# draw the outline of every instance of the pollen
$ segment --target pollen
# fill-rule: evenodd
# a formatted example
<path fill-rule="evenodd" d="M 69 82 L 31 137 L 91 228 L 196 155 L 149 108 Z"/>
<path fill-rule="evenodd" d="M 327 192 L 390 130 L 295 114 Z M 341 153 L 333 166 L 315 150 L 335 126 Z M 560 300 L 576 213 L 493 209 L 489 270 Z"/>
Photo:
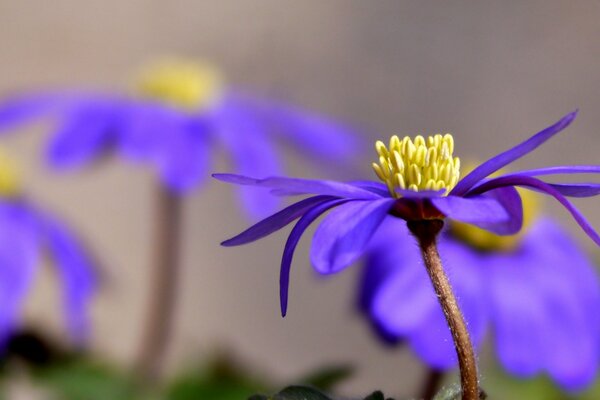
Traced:
<path fill-rule="evenodd" d="M 165 59 L 149 66 L 142 70 L 137 79 L 134 88 L 136 92 L 144 97 L 164 102 L 176 107 L 191 109 L 196 109 L 209 106 L 218 100 L 223 89 L 223 82 L 221 74 L 214 68 L 208 64 L 186 60 Z"/>
<path fill-rule="evenodd" d="M 413 140 L 407 136 L 402 139 L 395 135 L 391 137 L 388 147 L 381 141 L 376 141 L 375 148 L 379 157 L 378 163 L 371 164 L 378 178 L 386 184 L 392 196 L 400 197 L 396 189 L 406 189 L 414 191 L 433 190 L 445 190 L 446 194 L 457 185 L 460 175 L 460 158 L 453 157 L 454 145 L 454 140 L 451 134 L 437 134 L 426 138 L 418 134 Z"/>
<path fill-rule="evenodd" d="M 16 171 L 15 166 L 13 162 L 4 152 L 0 151 L 0 197 L 5 198 L 13 197 L 19 194 L 21 189 L 19 177 Z"/>

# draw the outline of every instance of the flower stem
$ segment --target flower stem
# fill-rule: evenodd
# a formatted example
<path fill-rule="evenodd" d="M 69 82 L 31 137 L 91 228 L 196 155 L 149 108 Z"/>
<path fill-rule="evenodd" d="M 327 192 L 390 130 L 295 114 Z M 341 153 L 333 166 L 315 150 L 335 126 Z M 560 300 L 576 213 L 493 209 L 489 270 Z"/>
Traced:
<path fill-rule="evenodd" d="M 160 184 L 157 189 L 157 200 L 156 219 L 157 227 L 153 261 L 155 265 L 151 275 L 152 287 L 150 294 L 147 319 L 137 360 L 137 370 L 143 378 L 150 382 L 160 377 L 163 360 L 165 356 L 170 335 L 174 309 L 179 262 L 178 251 L 182 202 L 180 196 L 172 193 Z"/>
<path fill-rule="evenodd" d="M 437 248 L 436 239 L 443 226 L 443 220 L 420 220 L 407 222 L 408 228 L 417 239 L 422 253 L 425 266 L 441 305 L 452 335 L 458 358 L 460 371 L 462 394 L 462 400 L 479 400 L 478 378 L 476 362 L 474 352 L 466 325 L 448 279 L 444 271 Z"/>
<path fill-rule="evenodd" d="M 430 368 L 427 371 L 427 375 L 420 393 L 421 393 L 418 399 L 427 400 L 432 400 L 439 390 L 441 386 L 442 382 L 444 378 L 444 374 L 442 371 Z"/>

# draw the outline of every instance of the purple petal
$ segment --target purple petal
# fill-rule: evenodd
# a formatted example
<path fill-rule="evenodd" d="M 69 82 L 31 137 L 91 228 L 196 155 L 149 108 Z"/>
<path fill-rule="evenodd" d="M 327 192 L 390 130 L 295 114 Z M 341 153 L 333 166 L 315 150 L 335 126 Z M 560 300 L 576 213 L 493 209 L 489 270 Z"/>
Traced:
<path fill-rule="evenodd" d="M 563 117 L 563 118 L 553 125 L 545 129 L 518 145 L 504 152 L 497 155 L 480 165 L 458 182 L 455 188 L 451 191 L 450 195 L 461 196 L 467 192 L 480 181 L 495 172 L 532 151 L 568 126 L 576 118 L 577 110 Z"/>
<path fill-rule="evenodd" d="M 525 176 L 510 176 L 512 177 L 499 178 L 493 179 L 479 186 L 468 194 L 478 194 L 501 187 L 520 186 L 536 190 L 541 191 L 552 196 L 560 202 L 571 214 L 576 221 L 584 231 L 596 244 L 600 245 L 600 237 L 597 233 L 585 218 L 568 199 L 567 199 L 556 189 L 550 185 L 536 178 Z"/>
<path fill-rule="evenodd" d="M 47 94 L 42 93 L 22 96 L 17 96 L 6 99 L 0 105 L 0 132 L 5 133 L 7 130 L 16 128 L 22 124 L 27 123 L 48 113 L 61 103 L 60 97 Z"/>
<path fill-rule="evenodd" d="M 300 220 L 296 224 L 289 235 L 284 248 L 280 270 L 280 303 L 282 315 L 284 318 L 287 312 L 289 287 L 290 271 L 293 255 L 296 247 L 303 233 L 311 223 L 323 213 L 330 209 L 348 201 L 344 199 L 333 199 L 335 200 L 326 201 L 314 206 L 311 210 L 304 214 Z"/>
<path fill-rule="evenodd" d="M 596 165 L 573 165 L 571 166 L 556 166 L 527 170 L 501 175 L 500 177 L 520 175 L 521 176 L 539 176 L 561 174 L 569 174 L 590 173 L 595 174 L 600 173 L 600 166 Z"/>
<path fill-rule="evenodd" d="M 580 389 L 592 381 L 596 371 L 600 345 L 597 341 L 600 323 L 596 310 L 600 304 L 600 290 L 593 265 L 572 239 L 555 222 L 545 219 L 535 223 L 523 239 L 520 250 L 504 255 L 489 256 L 486 263 L 490 276 L 492 302 L 495 319 L 497 348 L 503 365 L 514 374 L 521 376 L 529 376 L 542 370 L 546 371 L 564 388 L 569 390 Z"/>
<path fill-rule="evenodd" d="M 581 198 L 586 197 L 592 197 L 600 194 L 600 184 L 590 183 L 561 184 L 550 183 L 549 185 L 551 186 L 564 196 Z"/>
<path fill-rule="evenodd" d="M 221 243 L 224 246 L 236 246 L 246 244 L 257 240 L 269 235 L 274 232 L 282 228 L 291 222 L 304 214 L 309 210 L 322 203 L 334 199 L 330 196 L 315 196 L 297 202 L 257 223 L 238 235 Z"/>
<path fill-rule="evenodd" d="M 260 114 L 265 121 L 275 128 L 277 134 L 296 146 L 310 156 L 315 156 L 327 161 L 346 161 L 358 153 L 359 143 L 356 133 L 352 128 L 338 123 L 328 118 L 293 107 L 285 106 L 281 103 L 260 99 L 237 96 L 238 106 L 253 110 L 256 113 Z"/>
<path fill-rule="evenodd" d="M 348 266 L 362 255 L 366 246 L 376 230 L 388 213 L 396 199 L 381 199 L 370 201 L 354 201 L 340 206 L 333 211 L 321 222 L 314 235 L 311 248 L 311 260 L 315 269 L 322 274 L 330 274 L 335 273 Z"/>
<path fill-rule="evenodd" d="M 216 133 L 230 156 L 235 171 L 245 176 L 273 176 L 281 173 L 281 162 L 270 139 L 266 134 L 267 128 L 257 115 L 250 110 L 243 107 L 230 96 L 226 96 L 221 105 L 214 110 L 210 118 L 214 126 Z M 261 218 L 274 212 L 280 204 L 279 199 L 260 189 L 249 187 L 240 187 L 242 205 L 253 218 Z"/>
<path fill-rule="evenodd" d="M 453 196 L 431 198 L 431 201 L 437 209 L 450 218 L 459 221 L 475 225 L 494 232 L 508 230 L 507 226 L 512 226 L 516 223 L 513 221 L 514 215 L 510 215 L 502 202 L 494 198 L 483 196 L 465 198 Z M 519 209 L 520 203 L 515 204 L 511 203 L 511 209 Z M 517 220 L 519 229 L 521 223 Z"/>
<path fill-rule="evenodd" d="M 486 263 L 490 276 L 490 293 L 492 301 L 495 330 L 496 346 L 500 361 L 504 367 L 511 373 L 521 377 L 528 377 L 541 372 L 545 350 L 541 340 L 544 334 L 544 322 L 543 318 L 544 306 L 535 281 L 530 272 L 521 259 L 511 260 L 489 257 Z"/>
<path fill-rule="evenodd" d="M 102 99 L 96 99 L 90 100 L 86 99 L 73 104 L 64 114 L 62 123 L 54 134 L 48 146 L 46 155 L 49 163 L 55 167 L 78 167 L 90 161 L 116 143 L 117 137 L 122 131 L 123 114 L 121 106 L 119 102 Z"/>
<path fill-rule="evenodd" d="M 593 263 L 568 233 L 556 223 L 548 219 L 543 219 L 534 224 L 524 239 L 522 252 L 529 255 L 529 263 L 522 267 L 536 270 L 535 281 L 529 282 L 543 289 L 545 308 L 544 332 L 537 332 L 547 349 L 544 359 L 544 367 L 554 379 L 566 390 L 579 390 L 591 383 L 596 374 L 600 352 L 600 344 L 597 339 L 600 332 L 600 319 L 596 311 L 600 305 L 600 287 Z"/>
<path fill-rule="evenodd" d="M 210 148 L 206 133 L 202 128 L 192 124 L 190 120 L 180 120 L 170 128 L 169 135 L 153 157 L 162 180 L 170 189 L 177 193 L 185 193 L 198 187 L 205 178 L 209 176 L 208 171 L 208 165 L 210 157 Z"/>
<path fill-rule="evenodd" d="M 358 200 L 381 199 L 381 196 L 367 190 L 348 184 L 334 181 L 302 179 L 281 177 L 271 177 L 262 179 L 258 179 L 236 174 L 214 174 L 211 176 L 221 181 L 241 185 L 246 185 L 255 186 L 290 192 L 297 194 L 313 194 L 328 195 Z"/>
<path fill-rule="evenodd" d="M 137 101 L 127 105 L 127 116 L 121 139 L 119 143 L 121 151 L 125 157 L 134 160 L 148 160 L 155 156 L 169 137 L 170 133 L 177 124 L 178 116 L 179 112 L 169 108 L 163 104 Z"/>
<path fill-rule="evenodd" d="M 55 265 L 59 272 L 64 286 L 64 300 L 68 330 L 74 340 L 78 343 L 83 343 L 89 335 L 89 312 L 90 300 L 96 290 L 96 282 L 93 266 L 89 256 L 80 242 L 65 226 L 55 219 L 47 216 L 43 222 L 47 243 Z"/>
<path fill-rule="evenodd" d="M 389 191 L 386 185 L 380 182 L 371 181 L 365 180 L 360 181 L 352 181 L 347 183 L 352 185 L 372 192 L 377 194 L 382 197 L 389 197 Z"/>
<path fill-rule="evenodd" d="M 38 262 L 39 250 L 39 239 L 34 220 L 28 209 L 20 204 L 1 201 L 0 207 L 0 345 L 4 345 L 7 337 L 19 321 L 25 296 L 29 293 Z"/>

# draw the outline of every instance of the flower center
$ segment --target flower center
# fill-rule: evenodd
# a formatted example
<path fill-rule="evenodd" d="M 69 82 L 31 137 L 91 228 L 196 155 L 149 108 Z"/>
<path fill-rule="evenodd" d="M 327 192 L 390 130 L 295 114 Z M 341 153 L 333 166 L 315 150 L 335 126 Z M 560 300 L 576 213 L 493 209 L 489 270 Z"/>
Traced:
<path fill-rule="evenodd" d="M 20 184 L 18 175 L 16 169 L 12 160 L 8 158 L 4 152 L 0 152 L 0 197 L 5 198 L 14 197 L 20 193 Z"/>
<path fill-rule="evenodd" d="M 413 140 L 407 136 L 401 140 L 395 135 L 391 137 L 388 148 L 381 140 L 376 142 L 375 147 L 379 157 L 379 163 L 372 164 L 374 170 L 379 179 L 385 183 L 393 197 L 401 197 L 395 189 L 406 189 L 415 191 L 430 190 L 446 190 L 446 194 L 457 185 L 460 175 L 460 159 L 453 156 L 454 140 L 451 134 L 442 135 L 438 134 L 425 138 L 419 135 Z"/>
<path fill-rule="evenodd" d="M 140 94 L 145 97 L 165 102 L 177 107 L 195 109 L 209 106 L 218 99 L 223 89 L 223 82 L 220 73 L 212 67 L 206 64 L 182 60 L 163 60 L 142 70 L 136 81 L 135 90 Z"/>
<path fill-rule="evenodd" d="M 508 251 L 516 248 L 526 230 L 539 213 L 540 204 L 538 199 L 532 192 L 525 190 L 519 190 L 523 206 L 523 227 L 518 234 L 507 236 L 501 236 L 479 228 L 475 226 L 453 221 L 450 223 L 450 234 L 481 251 L 489 252 L 494 251 Z"/>

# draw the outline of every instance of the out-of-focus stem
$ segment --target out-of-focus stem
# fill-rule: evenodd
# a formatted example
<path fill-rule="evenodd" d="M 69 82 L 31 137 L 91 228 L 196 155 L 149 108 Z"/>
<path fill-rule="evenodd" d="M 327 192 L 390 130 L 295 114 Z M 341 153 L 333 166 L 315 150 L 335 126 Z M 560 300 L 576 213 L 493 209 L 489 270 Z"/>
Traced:
<path fill-rule="evenodd" d="M 439 370 L 429 368 L 419 396 L 418 399 L 427 400 L 432 400 L 439 390 L 441 386 L 444 377 L 444 373 Z"/>
<path fill-rule="evenodd" d="M 464 319 L 457 302 L 448 279 L 444 271 L 437 248 L 436 239 L 443 226 L 443 220 L 420 220 L 418 221 L 408 221 L 407 225 L 412 233 L 417 239 L 423 256 L 424 263 L 442 308 L 451 332 L 459 361 L 462 395 L 462 400 L 479 400 L 478 376 L 475 355 Z"/>
<path fill-rule="evenodd" d="M 174 314 L 174 309 L 179 268 L 179 242 L 182 202 L 180 196 L 171 192 L 160 184 L 157 188 L 156 220 L 156 234 L 154 247 L 153 268 L 151 275 L 151 289 L 148 300 L 147 318 L 141 339 L 141 344 L 136 363 L 136 370 L 143 378 L 150 382 L 160 377 L 162 365 L 168 345 Z"/>

